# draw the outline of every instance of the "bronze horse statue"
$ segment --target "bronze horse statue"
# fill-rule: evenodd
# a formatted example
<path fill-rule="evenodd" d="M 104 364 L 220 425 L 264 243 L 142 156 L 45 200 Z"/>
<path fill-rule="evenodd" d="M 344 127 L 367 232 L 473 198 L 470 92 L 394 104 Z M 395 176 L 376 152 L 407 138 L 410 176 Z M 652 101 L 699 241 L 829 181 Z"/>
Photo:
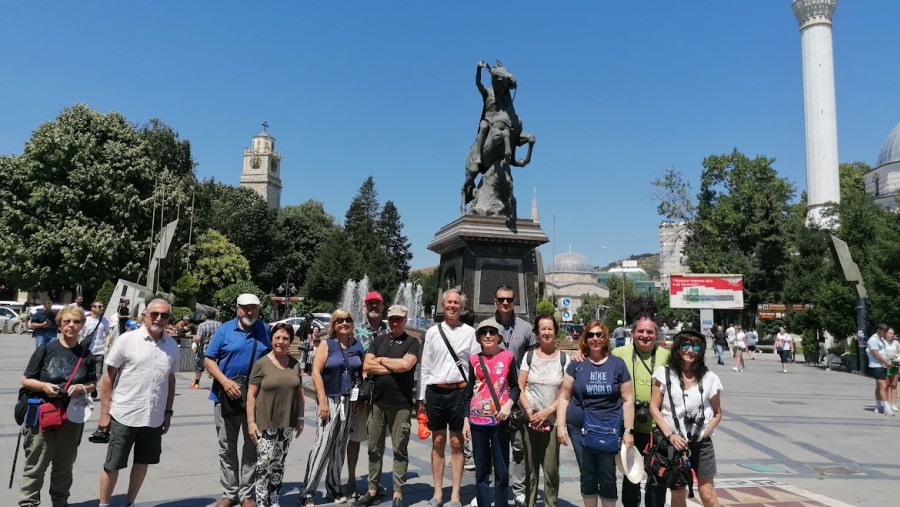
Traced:
<path fill-rule="evenodd" d="M 497 60 L 494 68 L 482 61 L 477 64 L 476 75 L 476 85 L 482 97 L 484 104 L 476 138 L 467 156 L 465 167 L 466 176 L 462 191 L 461 213 L 465 213 L 466 205 L 474 199 L 476 177 L 498 164 L 507 164 L 514 167 L 523 167 L 530 163 L 533 148 L 536 138 L 522 130 L 522 121 L 515 112 L 513 92 L 517 87 L 516 78 Z M 486 89 L 482 83 L 481 74 L 483 68 L 487 68 L 491 75 L 491 89 Z M 524 146 L 527 142 L 528 148 L 525 158 L 516 160 L 516 147 Z"/>

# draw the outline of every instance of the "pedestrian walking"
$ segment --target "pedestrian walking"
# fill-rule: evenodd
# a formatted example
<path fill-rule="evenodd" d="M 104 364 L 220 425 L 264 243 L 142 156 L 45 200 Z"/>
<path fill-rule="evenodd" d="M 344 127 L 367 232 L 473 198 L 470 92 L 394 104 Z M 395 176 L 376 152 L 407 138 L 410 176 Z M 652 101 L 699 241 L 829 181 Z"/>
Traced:
<path fill-rule="evenodd" d="M 743 356 L 744 351 L 747 349 L 747 340 L 746 335 L 739 324 L 735 328 L 734 347 L 735 363 L 732 370 L 736 372 L 741 372 L 745 369 L 745 364 Z"/>
<path fill-rule="evenodd" d="M 889 329 L 887 325 L 883 323 L 879 323 L 875 334 L 869 338 L 867 346 L 868 366 L 870 375 L 875 379 L 875 383 L 876 413 L 880 413 L 891 416 L 896 415 L 888 399 L 888 388 L 887 369 L 892 367 L 892 365 L 886 356 L 887 352 L 887 342 L 885 337 Z"/>
<path fill-rule="evenodd" d="M 776 335 L 775 340 L 775 348 L 780 357 L 783 373 L 788 374 L 788 364 L 792 360 L 795 348 L 793 336 L 788 333 L 783 326 L 779 327 L 779 331 Z"/>
<path fill-rule="evenodd" d="M 891 367 L 886 369 L 887 390 L 887 400 L 891 408 L 895 413 L 899 411 L 897 405 L 898 370 L 900 366 L 900 343 L 897 339 L 895 332 L 893 328 L 889 328 L 886 334 L 886 344 L 884 356 L 891 363 Z"/>
<path fill-rule="evenodd" d="M 715 351 L 717 358 L 717 364 L 724 365 L 724 352 L 727 346 L 728 348 L 727 336 L 720 325 L 715 325 L 713 333 L 713 338 Z"/>

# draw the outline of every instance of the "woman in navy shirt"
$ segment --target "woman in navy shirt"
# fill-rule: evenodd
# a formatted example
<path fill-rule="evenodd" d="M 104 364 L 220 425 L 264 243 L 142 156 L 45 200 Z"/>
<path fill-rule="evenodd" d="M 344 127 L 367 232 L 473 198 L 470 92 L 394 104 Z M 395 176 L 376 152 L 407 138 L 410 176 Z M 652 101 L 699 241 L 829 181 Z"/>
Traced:
<path fill-rule="evenodd" d="M 586 411 L 599 420 L 624 420 L 623 441 L 628 448 L 633 447 L 634 405 L 631 378 L 624 360 L 610 354 L 609 335 L 608 329 L 599 321 L 592 321 L 585 327 L 579 342 L 579 350 L 584 357 L 583 361 L 570 363 L 566 369 L 557 411 L 557 426 L 559 443 L 566 445 L 571 441 L 580 470 L 581 493 L 586 507 L 596 507 L 598 495 L 602 507 L 614 507 L 617 499 L 617 486 L 615 472 L 615 452 L 606 452 L 582 446 L 582 432 Z"/>
<path fill-rule="evenodd" d="M 318 408 L 315 442 L 309 456 L 304 480 L 305 486 L 300 495 L 301 502 L 307 507 L 313 506 L 313 495 L 326 471 L 326 495 L 341 503 L 347 502 L 341 491 L 340 475 L 350 436 L 350 416 L 355 407 L 359 393 L 360 375 L 364 353 L 361 343 L 352 335 L 354 328 L 353 319 L 346 309 L 338 309 L 333 313 L 327 331 L 327 338 L 320 343 L 316 350 L 311 374 L 317 398 Z"/>

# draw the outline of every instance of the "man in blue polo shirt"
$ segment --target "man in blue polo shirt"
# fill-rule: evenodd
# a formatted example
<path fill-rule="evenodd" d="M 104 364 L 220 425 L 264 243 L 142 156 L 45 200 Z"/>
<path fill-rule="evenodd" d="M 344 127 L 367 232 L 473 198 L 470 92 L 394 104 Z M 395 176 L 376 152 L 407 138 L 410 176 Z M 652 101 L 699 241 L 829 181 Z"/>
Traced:
<path fill-rule="evenodd" d="M 46 344 L 57 338 L 59 331 L 56 321 L 57 312 L 52 310 L 52 301 L 48 300 L 43 302 L 43 307 L 37 310 L 32 316 L 30 321 L 36 348 Z"/>
<path fill-rule="evenodd" d="M 219 396 L 228 396 L 232 401 L 245 396 L 241 386 L 246 386 L 253 363 L 270 350 L 269 327 L 259 320 L 260 300 L 255 294 L 241 294 L 237 299 L 237 318 L 223 323 L 214 334 L 205 352 L 204 366 L 215 380 L 209 397 L 214 403 L 214 415 L 219 444 L 220 480 L 223 490 L 222 498 L 217 501 L 215 507 L 230 507 L 239 501 L 242 507 L 255 507 L 254 492 L 257 456 L 256 447 L 248 437 L 244 437 L 240 462 L 238 458 L 238 438 L 248 433 L 246 411 L 231 411 L 235 404 L 227 400 L 222 400 Z"/>

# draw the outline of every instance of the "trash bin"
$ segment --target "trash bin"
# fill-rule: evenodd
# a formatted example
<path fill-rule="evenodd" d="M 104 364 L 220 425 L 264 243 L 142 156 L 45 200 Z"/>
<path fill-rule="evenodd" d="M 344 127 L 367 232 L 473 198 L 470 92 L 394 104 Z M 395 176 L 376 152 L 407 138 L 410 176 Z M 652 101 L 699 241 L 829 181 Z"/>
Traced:
<path fill-rule="evenodd" d="M 191 339 L 179 339 L 180 366 L 179 369 L 180 372 L 190 372 L 194 371 L 195 359 L 195 354 L 191 347 L 192 341 Z"/>

